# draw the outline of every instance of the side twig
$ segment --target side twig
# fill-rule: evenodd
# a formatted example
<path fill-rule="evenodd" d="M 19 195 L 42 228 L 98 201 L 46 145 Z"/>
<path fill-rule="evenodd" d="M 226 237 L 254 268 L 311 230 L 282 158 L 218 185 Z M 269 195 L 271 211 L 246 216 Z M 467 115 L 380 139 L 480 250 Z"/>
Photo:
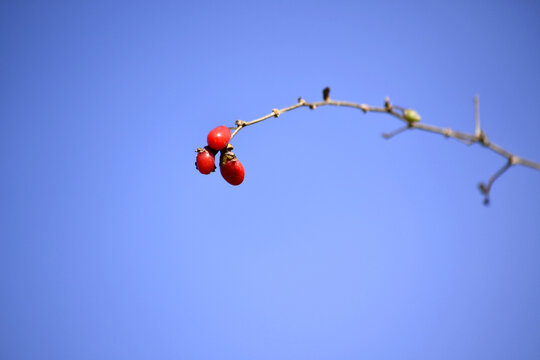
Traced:
<path fill-rule="evenodd" d="M 388 114 L 404 122 L 405 126 L 399 128 L 390 133 L 383 133 L 384 138 L 389 139 L 407 130 L 417 129 L 432 133 L 443 135 L 447 138 L 453 138 L 469 145 L 477 143 L 487 148 L 501 156 L 507 159 L 507 163 L 500 169 L 492 175 L 487 184 L 483 183 L 479 184 L 479 188 L 484 197 L 484 204 L 488 206 L 490 191 L 494 182 L 505 172 L 511 167 L 515 165 L 520 165 L 531 168 L 536 170 L 540 170 L 540 163 L 529 160 L 516 155 L 489 140 L 486 134 L 480 127 L 479 106 L 479 97 L 475 96 L 474 102 L 475 108 L 475 130 L 474 134 L 467 133 L 453 130 L 449 128 L 443 128 L 419 122 L 419 119 L 412 119 L 406 116 L 407 109 L 399 106 L 393 105 L 387 97 L 383 107 L 372 106 L 354 102 L 334 100 L 330 98 L 330 89 L 326 87 L 323 91 L 323 101 L 315 102 L 307 102 L 303 99 L 299 98 L 297 103 L 288 107 L 281 109 L 272 109 L 272 112 L 259 118 L 248 122 L 240 120 L 236 120 L 236 126 L 231 136 L 231 140 L 244 128 L 274 117 L 278 117 L 282 114 L 303 107 L 307 107 L 312 110 L 322 106 L 332 106 L 356 108 L 366 113 L 371 112 Z"/>

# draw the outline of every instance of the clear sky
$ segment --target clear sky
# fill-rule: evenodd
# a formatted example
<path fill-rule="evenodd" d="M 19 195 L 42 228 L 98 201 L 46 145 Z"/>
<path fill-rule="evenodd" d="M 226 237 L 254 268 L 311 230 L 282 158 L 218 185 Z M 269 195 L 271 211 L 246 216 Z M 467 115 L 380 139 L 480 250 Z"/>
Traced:
<path fill-rule="evenodd" d="M 298 97 L 319 101 L 323 87 L 332 86 L 332 98 L 381 105 L 386 95 L 396 104 L 417 109 L 426 123 L 473 132 L 473 94 L 480 94 L 482 123 L 490 139 L 520 155 L 540 162 L 540 120 L 537 107 L 540 94 L 540 4 L 536 1 L 446 1 L 442 2 L 274 1 L 261 2 L 103 1 L 1 1 L 0 13 L 0 359 L 540 359 L 540 172 L 522 167 L 511 169 L 493 187 L 491 207 L 484 207 L 477 185 L 504 164 L 504 159 L 487 150 L 416 130 L 387 141 L 379 135 L 401 125 L 389 116 L 339 108 L 299 109 L 243 130 L 232 143 L 247 172 L 243 185 L 233 188 L 216 173 L 205 177 L 194 169 L 195 149 L 205 145 L 207 132 L 218 125 L 233 126 L 235 119 L 250 120 L 294 103 Z"/>

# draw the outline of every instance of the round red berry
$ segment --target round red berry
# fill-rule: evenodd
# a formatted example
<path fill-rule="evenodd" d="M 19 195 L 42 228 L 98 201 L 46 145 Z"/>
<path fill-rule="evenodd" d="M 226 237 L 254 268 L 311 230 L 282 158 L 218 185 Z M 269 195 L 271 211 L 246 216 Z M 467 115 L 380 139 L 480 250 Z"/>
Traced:
<path fill-rule="evenodd" d="M 229 129 L 225 126 L 219 126 L 209 132 L 207 139 L 208 144 L 212 149 L 217 150 L 222 150 L 228 143 L 231 137 L 231 133 Z"/>
<path fill-rule="evenodd" d="M 220 162 L 220 171 L 223 177 L 226 181 L 232 185 L 239 185 L 243 182 L 245 174 L 244 168 L 240 161 L 236 157 L 230 150 L 226 151 L 222 151 Z"/>
<path fill-rule="evenodd" d="M 216 167 L 215 164 L 215 153 L 212 149 L 207 146 L 203 149 L 199 148 L 197 150 L 196 164 L 196 168 L 203 174 L 209 174 L 214 171 Z"/>

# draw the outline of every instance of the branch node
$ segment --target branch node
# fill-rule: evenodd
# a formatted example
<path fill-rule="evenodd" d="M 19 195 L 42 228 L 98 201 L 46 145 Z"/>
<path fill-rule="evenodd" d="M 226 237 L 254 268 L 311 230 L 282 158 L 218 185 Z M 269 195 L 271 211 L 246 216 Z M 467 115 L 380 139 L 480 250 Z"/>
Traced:
<path fill-rule="evenodd" d="M 476 136 L 478 140 L 483 146 L 487 146 L 489 145 L 489 141 L 486 133 L 482 130 L 480 130 L 479 135 Z"/>
<path fill-rule="evenodd" d="M 489 193 L 489 189 L 487 187 L 484 183 L 479 183 L 478 187 L 482 194 L 487 195 Z"/>
<path fill-rule="evenodd" d="M 236 124 L 237 127 L 241 128 L 247 125 L 247 122 L 242 120 L 236 120 L 235 124 Z"/>
<path fill-rule="evenodd" d="M 519 163 L 519 157 L 515 155 L 513 155 L 509 157 L 508 162 L 510 166 L 511 166 L 515 165 Z"/>
<path fill-rule="evenodd" d="M 384 106 L 386 110 L 386 111 L 390 112 L 392 109 L 392 105 L 390 101 L 389 97 L 385 97 Z"/>
<path fill-rule="evenodd" d="M 329 87 L 325 87 L 323 90 L 323 99 L 325 102 L 330 100 L 330 89 Z"/>
<path fill-rule="evenodd" d="M 305 103 L 305 100 L 301 97 L 298 98 L 298 103 L 302 105 L 305 105 L 306 101 Z"/>
<path fill-rule="evenodd" d="M 280 111 L 277 109 L 272 109 L 273 114 L 274 112 L 274 117 L 276 117 L 276 118 L 280 116 Z"/>
<path fill-rule="evenodd" d="M 367 113 L 369 110 L 369 106 L 364 104 L 362 104 L 361 103 L 360 108 L 364 113 Z"/>
<path fill-rule="evenodd" d="M 315 104 L 311 104 L 310 103 L 309 108 L 312 110 L 316 109 L 316 105 Z"/>
<path fill-rule="evenodd" d="M 447 138 L 449 138 L 451 134 L 451 130 L 450 128 L 446 128 L 442 131 L 444 132 L 444 136 Z"/>

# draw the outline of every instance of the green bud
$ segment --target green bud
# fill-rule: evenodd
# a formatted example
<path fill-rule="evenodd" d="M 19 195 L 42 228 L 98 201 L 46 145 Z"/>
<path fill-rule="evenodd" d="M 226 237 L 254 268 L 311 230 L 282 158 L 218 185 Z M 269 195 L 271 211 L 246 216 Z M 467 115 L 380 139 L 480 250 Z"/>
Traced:
<path fill-rule="evenodd" d="M 421 117 L 415 110 L 411 109 L 406 109 L 404 112 L 404 119 L 410 122 L 419 122 L 421 119 Z"/>

